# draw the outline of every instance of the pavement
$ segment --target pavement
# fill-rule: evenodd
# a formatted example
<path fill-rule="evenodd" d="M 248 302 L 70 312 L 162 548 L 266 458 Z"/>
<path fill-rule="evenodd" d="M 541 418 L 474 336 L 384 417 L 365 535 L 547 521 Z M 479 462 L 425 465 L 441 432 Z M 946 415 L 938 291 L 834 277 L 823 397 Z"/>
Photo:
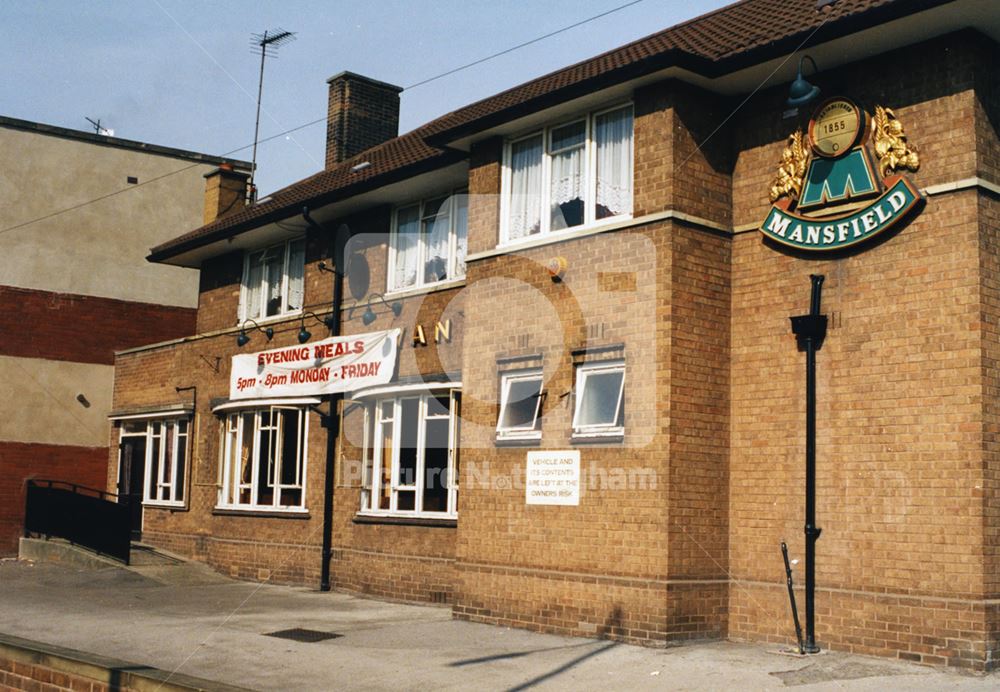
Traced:
<path fill-rule="evenodd" d="M 407 605 L 300 588 L 244 583 L 220 576 L 202 565 L 170 562 L 127 568 L 103 565 L 89 567 L 8 559 L 0 561 L 0 633 L 153 667 L 175 675 L 186 675 L 255 690 L 403 690 L 433 687 L 446 690 L 619 690 L 785 690 L 998 690 L 1000 674 L 976 675 L 896 661 L 837 653 L 823 653 L 805 658 L 781 653 L 774 647 L 718 642 L 654 649 L 607 641 L 555 636 L 453 620 L 447 607 Z M 310 630 L 317 641 L 297 641 L 268 635 L 290 629 Z"/>

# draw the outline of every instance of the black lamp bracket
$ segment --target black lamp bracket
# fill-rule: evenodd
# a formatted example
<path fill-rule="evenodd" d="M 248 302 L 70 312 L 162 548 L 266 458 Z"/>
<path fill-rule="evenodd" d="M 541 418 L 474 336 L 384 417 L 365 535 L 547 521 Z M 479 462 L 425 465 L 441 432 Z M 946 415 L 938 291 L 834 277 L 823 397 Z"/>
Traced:
<path fill-rule="evenodd" d="M 297 336 L 299 343 L 303 344 L 310 339 L 312 335 L 305 327 L 305 320 L 307 316 L 313 318 L 317 322 L 326 326 L 332 333 L 335 319 L 333 312 L 324 319 L 310 311 L 304 311 L 301 316 L 300 321 L 300 329 Z"/>
<path fill-rule="evenodd" d="M 274 331 L 272 327 L 262 328 L 260 326 L 255 320 L 248 318 L 241 323 L 237 342 L 238 346 L 244 346 L 250 339 L 246 332 L 246 326 L 248 323 L 252 324 L 254 328 L 264 334 L 269 342 L 273 339 Z"/>
<path fill-rule="evenodd" d="M 399 317 L 403 309 L 403 304 L 399 301 L 394 301 L 390 304 L 386 299 L 384 295 L 380 293 L 371 293 L 365 303 L 366 309 L 362 316 L 362 321 L 366 326 L 376 319 L 376 314 L 372 306 L 374 303 L 379 302 L 389 308 L 394 317 Z M 348 320 L 353 319 L 354 310 L 362 305 L 356 300 L 349 310 L 348 315 Z"/>

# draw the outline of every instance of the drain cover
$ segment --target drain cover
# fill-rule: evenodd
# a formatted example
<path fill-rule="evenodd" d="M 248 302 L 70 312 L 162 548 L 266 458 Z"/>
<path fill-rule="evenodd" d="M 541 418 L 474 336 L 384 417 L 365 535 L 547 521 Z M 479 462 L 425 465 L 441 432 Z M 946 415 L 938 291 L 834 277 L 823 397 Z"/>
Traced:
<path fill-rule="evenodd" d="M 342 637 L 343 635 L 337 633 L 298 628 L 288 629 L 267 633 L 263 636 L 267 636 L 286 639 L 300 642 L 311 643 Z"/>

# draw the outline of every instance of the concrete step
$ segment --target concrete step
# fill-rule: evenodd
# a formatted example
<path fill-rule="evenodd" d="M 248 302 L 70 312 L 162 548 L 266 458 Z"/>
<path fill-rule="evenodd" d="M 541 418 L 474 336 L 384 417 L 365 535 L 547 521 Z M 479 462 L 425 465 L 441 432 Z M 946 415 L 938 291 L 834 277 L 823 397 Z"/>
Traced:
<path fill-rule="evenodd" d="M 153 546 L 139 542 L 133 541 L 131 545 L 130 558 L 130 566 L 151 566 L 174 565 L 186 561 L 179 556 L 175 556 Z"/>
<path fill-rule="evenodd" d="M 54 562 L 67 565 L 81 569 L 102 569 L 110 567 L 124 568 L 124 564 L 120 561 L 98 554 L 91 550 L 73 544 L 63 539 L 55 538 L 46 539 L 21 537 L 19 541 L 18 557 L 22 560 L 29 560 L 35 562 Z"/>
<path fill-rule="evenodd" d="M 204 564 L 188 560 L 147 544 L 136 542 L 132 544 L 130 562 L 127 566 L 120 561 L 97 554 L 93 551 L 57 538 L 46 539 L 20 538 L 19 559 L 37 562 L 55 562 L 86 570 L 93 570 L 113 568 L 128 571 L 164 585 L 203 585 L 231 583 L 231 579 L 216 572 Z"/>

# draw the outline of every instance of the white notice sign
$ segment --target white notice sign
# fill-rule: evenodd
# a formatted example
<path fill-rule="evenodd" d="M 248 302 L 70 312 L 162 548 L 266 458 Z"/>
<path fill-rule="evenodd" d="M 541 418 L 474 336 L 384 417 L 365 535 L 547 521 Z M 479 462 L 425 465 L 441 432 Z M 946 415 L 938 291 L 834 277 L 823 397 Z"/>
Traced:
<path fill-rule="evenodd" d="M 281 396 L 307 396 L 349 391 L 387 383 L 392 379 L 395 367 L 400 329 L 330 338 L 314 343 L 234 356 L 232 360 L 230 391 L 230 400 Z"/>
<path fill-rule="evenodd" d="M 579 505 L 580 489 L 580 453 L 577 449 L 570 451 L 532 451 L 527 453 L 526 484 L 526 503 L 540 505 Z"/>

